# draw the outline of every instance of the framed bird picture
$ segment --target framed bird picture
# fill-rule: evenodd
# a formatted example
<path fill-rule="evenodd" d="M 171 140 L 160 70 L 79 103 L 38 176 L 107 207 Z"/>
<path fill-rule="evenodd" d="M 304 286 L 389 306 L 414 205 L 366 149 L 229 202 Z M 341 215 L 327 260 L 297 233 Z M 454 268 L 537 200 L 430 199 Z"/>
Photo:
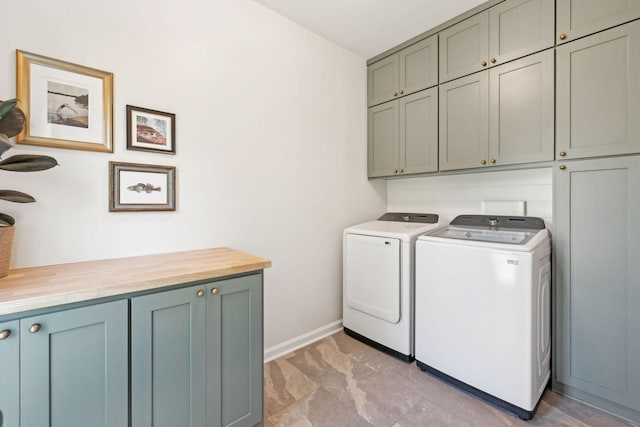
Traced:
<path fill-rule="evenodd" d="M 109 166 L 109 212 L 164 211 L 176 211 L 176 194 L 175 190 L 176 170 L 175 166 L 167 166 L 116 162 L 110 161 Z"/>

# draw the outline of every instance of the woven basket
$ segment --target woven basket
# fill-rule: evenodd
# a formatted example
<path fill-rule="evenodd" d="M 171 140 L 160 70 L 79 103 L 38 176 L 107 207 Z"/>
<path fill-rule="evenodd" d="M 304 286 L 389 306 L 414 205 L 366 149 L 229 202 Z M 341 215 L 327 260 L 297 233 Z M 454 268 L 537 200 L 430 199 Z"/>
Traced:
<path fill-rule="evenodd" d="M 15 230 L 15 227 L 12 226 L 8 227 L 0 227 L 0 277 L 4 277 L 8 275 L 11 259 L 11 255 L 12 249 Z"/>

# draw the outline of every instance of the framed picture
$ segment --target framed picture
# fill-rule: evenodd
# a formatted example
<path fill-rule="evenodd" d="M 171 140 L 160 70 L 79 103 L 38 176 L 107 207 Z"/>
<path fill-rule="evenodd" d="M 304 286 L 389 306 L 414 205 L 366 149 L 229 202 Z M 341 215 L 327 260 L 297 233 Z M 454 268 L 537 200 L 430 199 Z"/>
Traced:
<path fill-rule="evenodd" d="M 17 97 L 27 118 L 27 123 L 24 130 L 18 137 L 17 143 L 72 149 L 108 152 L 113 152 L 113 73 L 106 72 L 26 52 L 17 50 Z"/>
<path fill-rule="evenodd" d="M 167 166 L 113 162 L 109 162 L 109 212 L 138 211 L 176 211 L 175 181 L 176 168 L 172 166 Z"/>
<path fill-rule="evenodd" d="M 175 114 L 126 105 L 127 123 L 127 149 L 144 151 L 159 152 L 174 154 L 176 153 L 175 128 Z"/>

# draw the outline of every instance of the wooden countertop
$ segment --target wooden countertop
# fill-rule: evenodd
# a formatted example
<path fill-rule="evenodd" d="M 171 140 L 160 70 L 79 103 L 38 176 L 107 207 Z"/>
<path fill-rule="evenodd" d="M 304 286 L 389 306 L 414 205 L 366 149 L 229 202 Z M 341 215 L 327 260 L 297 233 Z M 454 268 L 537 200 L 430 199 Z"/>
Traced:
<path fill-rule="evenodd" d="M 272 261 L 226 248 L 209 249 L 123 258 L 16 269 L 10 270 L 9 275 L 0 279 L 0 316 L 60 305 L 125 294 L 207 279 L 260 270 L 271 266 Z"/>

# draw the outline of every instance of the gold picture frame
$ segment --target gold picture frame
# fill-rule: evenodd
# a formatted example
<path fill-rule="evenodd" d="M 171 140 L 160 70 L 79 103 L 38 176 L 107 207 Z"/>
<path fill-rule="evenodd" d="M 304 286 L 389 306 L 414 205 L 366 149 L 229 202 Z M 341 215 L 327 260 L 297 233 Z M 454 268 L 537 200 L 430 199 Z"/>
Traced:
<path fill-rule="evenodd" d="M 16 140 L 20 144 L 34 145 L 70 149 L 106 152 L 113 152 L 113 73 L 107 72 L 23 51 L 16 50 L 17 79 L 17 97 L 20 101 L 19 105 L 28 119 L 25 127 Z"/>

